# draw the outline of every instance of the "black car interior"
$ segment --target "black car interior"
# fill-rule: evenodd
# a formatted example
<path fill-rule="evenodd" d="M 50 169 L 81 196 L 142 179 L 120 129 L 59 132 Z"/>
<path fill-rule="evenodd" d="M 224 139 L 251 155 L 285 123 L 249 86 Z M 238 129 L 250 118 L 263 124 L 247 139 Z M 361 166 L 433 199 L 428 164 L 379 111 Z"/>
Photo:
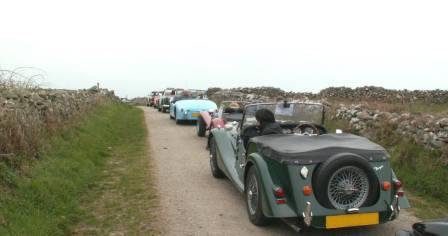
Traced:
<path fill-rule="evenodd" d="M 283 134 L 313 134 L 320 135 L 328 133 L 325 127 L 321 125 L 313 123 L 307 122 L 296 124 L 298 123 L 286 123 L 280 124 L 281 127 L 283 131 Z M 242 131 L 241 132 L 241 137 L 243 141 L 245 149 L 246 148 L 247 148 L 248 141 L 252 138 L 260 135 L 260 132 L 256 125 L 251 125 L 244 127 Z"/>

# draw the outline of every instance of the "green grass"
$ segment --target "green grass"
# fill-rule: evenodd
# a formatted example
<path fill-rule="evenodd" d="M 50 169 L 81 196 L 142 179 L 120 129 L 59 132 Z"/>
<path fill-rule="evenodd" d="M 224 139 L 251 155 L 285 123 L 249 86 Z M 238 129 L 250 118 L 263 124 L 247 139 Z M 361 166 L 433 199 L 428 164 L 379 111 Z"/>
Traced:
<path fill-rule="evenodd" d="M 417 216 L 423 219 L 429 219 L 445 217 L 448 215 L 448 204 L 445 199 L 448 199 L 448 166 L 441 161 L 441 152 L 438 150 L 429 150 L 407 139 L 402 139 L 398 141 L 399 137 L 395 137 L 396 144 L 387 148 L 392 157 L 392 165 L 397 175 L 402 181 L 405 187 L 405 190 L 410 192 L 409 197 L 413 210 Z"/>
<path fill-rule="evenodd" d="M 153 184 L 151 172 L 151 163 L 148 157 L 147 138 L 146 129 L 138 126 L 132 126 L 128 131 L 131 135 L 126 143 L 113 147 L 113 154 L 107 162 L 104 169 L 99 175 L 99 179 L 92 188 L 83 200 L 83 208 L 88 212 L 79 223 L 71 232 L 75 235 L 108 235 L 112 234 L 121 235 L 150 235 L 159 234 L 157 218 L 156 217 L 158 201 Z M 139 121 L 144 127 L 144 120 Z"/>
<path fill-rule="evenodd" d="M 416 103 L 403 105 L 404 109 L 402 110 L 407 111 L 411 113 L 420 113 L 427 114 L 425 113 L 434 114 L 442 114 L 446 115 L 448 110 L 448 104 L 446 103 L 437 104 L 431 103 L 426 103 L 418 102 L 420 103 Z"/>
<path fill-rule="evenodd" d="M 448 165 L 441 159 L 442 152 L 439 150 L 431 150 L 417 144 L 412 140 L 394 133 L 394 127 L 390 126 L 384 126 L 380 128 L 373 128 L 363 133 L 369 137 L 375 137 L 371 140 L 385 147 L 391 156 L 391 164 L 398 177 L 403 183 L 406 192 L 409 192 L 409 199 L 416 215 L 423 219 L 427 219 L 445 217 L 448 215 L 448 203 L 445 202 L 448 197 Z M 334 132 L 334 128 L 342 128 L 347 130 L 348 122 L 340 120 L 335 121 L 329 119 L 326 120 L 329 131 Z M 427 209 L 434 209 L 438 209 L 429 211 Z"/>
<path fill-rule="evenodd" d="M 146 136 L 142 111 L 132 107 L 116 103 L 103 105 L 87 116 L 77 125 L 48 140 L 48 146 L 41 156 L 41 160 L 35 162 L 23 173 L 18 173 L 5 165 L 0 165 L 1 176 L 0 199 L 0 235 L 65 235 L 69 233 L 72 226 L 85 216 L 88 209 L 83 209 L 80 205 L 81 201 L 95 185 L 96 181 L 101 179 L 100 175 L 111 158 L 116 155 L 116 151 L 122 147 L 132 146 L 137 138 L 144 140 Z M 144 150 L 144 146 L 132 147 L 136 150 Z"/>

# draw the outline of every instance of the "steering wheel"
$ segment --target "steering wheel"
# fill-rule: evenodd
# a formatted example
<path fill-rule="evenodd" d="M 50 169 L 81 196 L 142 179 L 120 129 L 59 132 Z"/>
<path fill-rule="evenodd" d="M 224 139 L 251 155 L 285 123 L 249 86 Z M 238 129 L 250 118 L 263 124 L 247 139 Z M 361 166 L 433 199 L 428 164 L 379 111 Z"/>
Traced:
<path fill-rule="evenodd" d="M 310 123 L 304 123 L 296 126 L 293 130 L 294 133 L 307 134 L 314 134 L 319 135 L 319 130 L 314 124 Z M 310 129 L 313 132 L 309 132 Z"/>

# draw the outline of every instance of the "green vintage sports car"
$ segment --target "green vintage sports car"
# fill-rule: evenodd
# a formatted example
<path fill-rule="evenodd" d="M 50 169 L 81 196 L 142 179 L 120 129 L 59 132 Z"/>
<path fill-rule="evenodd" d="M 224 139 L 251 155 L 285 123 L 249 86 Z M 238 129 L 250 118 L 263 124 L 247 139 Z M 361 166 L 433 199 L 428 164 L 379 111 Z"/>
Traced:
<path fill-rule="evenodd" d="M 212 129 L 210 137 L 210 165 L 213 176 L 217 178 L 227 177 L 245 197 L 248 215 L 251 222 L 256 225 L 263 225 L 273 218 L 281 218 L 294 223 L 294 227 L 328 229 L 372 225 L 384 223 L 396 219 L 401 208 L 408 208 L 409 204 L 401 188 L 401 184 L 391 168 L 388 154 L 384 148 L 363 137 L 339 132 L 328 134 L 323 124 L 325 111 L 324 106 L 318 103 L 286 103 L 267 103 L 246 105 L 242 122 L 227 123 L 224 127 Z M 282 128 L 283 134 L 259 136 L 256 124 L 255 113 L 259 108 L 265 108 L 274 112 L 277 121 Z"/>

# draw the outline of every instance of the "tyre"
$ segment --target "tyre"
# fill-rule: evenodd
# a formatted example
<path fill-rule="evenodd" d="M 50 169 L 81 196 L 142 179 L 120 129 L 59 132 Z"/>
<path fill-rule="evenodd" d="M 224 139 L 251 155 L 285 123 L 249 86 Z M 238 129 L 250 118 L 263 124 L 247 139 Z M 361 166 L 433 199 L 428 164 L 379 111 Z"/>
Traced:
<path fill-rule="evenodd" d="M 364 207 L 373 205 L 378 199 L 380 189 L 379 182 L 375 173 L 367 160 L 355 154 L 345 154 L 343 155 L 336 155 L 330 158 L 321 164 L 313 174 L 313 187 L 315 195 L 320 204 L 327 208 L 334 209 L 345 209 Z"/>
<path fill-rule="evenodd" d="M 171 115 L 171 109 L 169 112 L 170 119 L 174 119 L 176 117 L 172 116 Z M 176 111 L 176 108 L 174 106 L 173 110 L 175 114 Z"/>
<path fill-rule="evenodd" d="M 247 176 L 245 182 L 245 196 L 246 206 L 250 221 L 255 225 L 260 226 L 265 225 L 269 223 L 269 219 L 264 214 L 262 207 L 263 196 L 261 186 L 260 179 L 257 173 L 257 170 L 255 166 L 252 166 L 248 171 Z"/>
<path fill-rule="evenodd" d="M 213 138 L 210 143 L 210 167 L 213 177 L 218 178 L 222 178 L 224 177 L 224 173 L 219 169 L 217 161 L 217 155 L 216 142 L 214 138 Z"/>
<path fill-rule="evenodd" d="M 204 137 L 206 133 L 206 124 L 202 117 L 203 116 L 199 116 L 198 120 L 197 121 L 196 129 L 197 131 L 197 135 L 200 137 Z"/>

